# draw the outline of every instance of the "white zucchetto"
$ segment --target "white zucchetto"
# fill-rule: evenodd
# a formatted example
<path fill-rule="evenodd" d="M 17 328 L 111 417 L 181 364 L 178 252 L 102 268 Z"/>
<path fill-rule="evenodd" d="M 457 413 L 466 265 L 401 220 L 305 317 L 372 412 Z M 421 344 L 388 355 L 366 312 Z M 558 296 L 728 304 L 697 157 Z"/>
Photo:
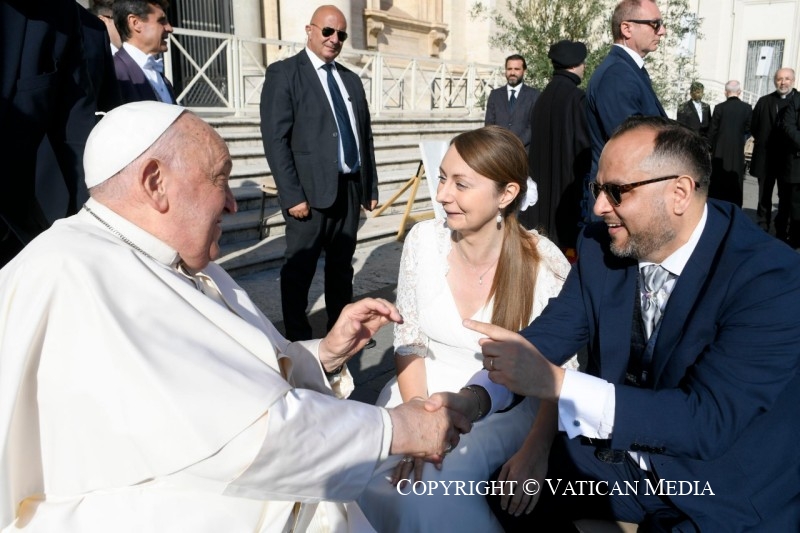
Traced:
<path fill-rule="evenodd" d="M 185 107 L 153 101 L 141 101 L 126 104 L 116 108 L 106 114 L 92 130 L 87 140 L 83 159 L 86 187 L 91 188 L 102 183 L 118 173 L 153 145 L 177 118 L 185 111 Z"/>

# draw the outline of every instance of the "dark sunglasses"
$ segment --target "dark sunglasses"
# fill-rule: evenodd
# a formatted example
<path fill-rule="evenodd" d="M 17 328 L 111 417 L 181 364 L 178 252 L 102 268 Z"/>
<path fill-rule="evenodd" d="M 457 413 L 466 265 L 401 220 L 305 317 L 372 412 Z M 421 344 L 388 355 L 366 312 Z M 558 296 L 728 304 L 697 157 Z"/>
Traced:
<path fill-rule="evenodd" d="M 669 176 L 655 178 L 643 181 L 625 184 L 619 184 L 609 183 L 599 184 L 594 181 L 589 183 L 589 188 L 595 200 L 597 199 L 601 191 L 605 193 L 612 204 L 616 207 L 620 205 L 622 200 L 622 194 L 644 185 L 677 178 L 681 175 L 671 175 Z"/>
<path fill-rule="evenodd" d="M 319 28 L 323 37 L 327 38 L 331 36 L 336 33 L 339 41 L 344 42 L 348 37 L 348 33 L 344 31 L 334 29 L 330 27 L 320 27 L 315 24 L 311 23 L 312 26 Z"/>
<path fill-rule="evenodd" d="M 653 28 L 654 32 L 659 32 L 660 28 L 665 26 L 663 19 L 632 19 L 624 22 L 640 24 L 644 24 L 648 25 Z"/>

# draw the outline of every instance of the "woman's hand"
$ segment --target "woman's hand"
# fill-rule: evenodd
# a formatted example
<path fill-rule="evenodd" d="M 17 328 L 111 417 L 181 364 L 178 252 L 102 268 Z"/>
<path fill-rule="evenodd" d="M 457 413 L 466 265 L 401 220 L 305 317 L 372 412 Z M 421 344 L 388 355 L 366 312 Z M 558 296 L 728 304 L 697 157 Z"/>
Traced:
<path fill-rule="evenodd" d="M 396 466 L 393 471 L 390 483 L 395 486 L 402 482 L 401 488 L 407 483 L 414 481 L 418 481 L 422 480 L 422 475 L 425 463 L 424 459 L 405 456 Z M 414 475 L 413 480 L 411 477 L 412 471 Z"/>

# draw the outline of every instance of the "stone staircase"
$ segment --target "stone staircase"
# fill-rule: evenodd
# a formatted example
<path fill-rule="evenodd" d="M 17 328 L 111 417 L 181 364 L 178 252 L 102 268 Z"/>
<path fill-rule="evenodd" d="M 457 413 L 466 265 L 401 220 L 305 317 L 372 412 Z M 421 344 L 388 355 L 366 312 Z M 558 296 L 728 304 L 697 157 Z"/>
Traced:
<path fill-rule="evenodd" d="M 265 198 L 260 186 L 274 187 L 274 181 L 265 158 L 260 132 L 258 117 L 230 117 L 209 116 L 205 118 L 227 142 L 233 159 L 233 167 L 230 184 L 238 203 L 239 212 L 223 220 L 223 234 L 221 238 L 221 256 L 217 262 L 232 274 L 240 275 L 277 266 L 281 263 L 285 246 L 283 217 L 276 197 L 269 195 Z M 420 158 L 418 144 L 422 140 L 449 139 L 461 132 L 483 126 L 483 116 L 461 117 L 382 117 L 373 119 L 373 130 L 381 202 L 388 200 L 416 173 Z M 395 239 L 408 198 L 407 191 L 378 217 L 362 212 L 362 222 L 358 235 L 358 245 L 375 244 Z M 425 184 L 418 189 L 412 212 L 418 214 L 430 210 L 430 198 Z"/>

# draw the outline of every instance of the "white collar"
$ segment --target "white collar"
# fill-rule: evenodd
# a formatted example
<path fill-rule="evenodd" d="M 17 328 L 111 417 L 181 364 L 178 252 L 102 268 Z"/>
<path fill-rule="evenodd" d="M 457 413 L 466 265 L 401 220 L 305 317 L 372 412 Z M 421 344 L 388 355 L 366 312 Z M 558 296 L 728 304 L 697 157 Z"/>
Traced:
<path fill-rule="evenodd" d="M 306 46 L 305 50 L 315 70 L 318 70 L 324 66 L 327 63 L 321 59 L 315 54 Z M 335 61 L 329 62 L 334 65 L 333 70 L 337 70 L 336 68 Z"/>
<path fill-rule="evenodd" d="M 508 84 L 506 86 L 508 94 L 510 95 L 511 91 L 515 91 L 515 92 L 518 97 L 520 93 L 521 95 L 521 90 L 524 84 L 525 83 L 521 83 L 514 87 L 513 87 Z"/>
<path fill-rule="evenodd" d="M 136 63 L 140 68 L 144 69 L 146 64 L 148 60 L 151 55 L 147 54 L 128 42 L 123 42 L 122 47 L 128 54 Z"/>
<path fill-rule="evenodd" d="M 613 45 L 621 48 L 630 55 L 630 56 L 635 62 L 639 68 L 644 68 L 644 58 L 625 45 L 618 43 L 614 43 Z"/>
<path fill-rule="evenodd" d="M 156 237 L 110 209 L 93 198 L 89 198 L 85 204 L 89 211 L 84 209 L 79 212 L 79 216 L 112 234 L 123 243 L 149 256 L 158 262 L 174 268 L 180 263 L 181 259 L 177 251 Z"/>
<path fill-rule="evenodd" d="M 663 261 L 661 262 L 661 266 L 676 276 L 680 276 L 698 243 L 706 224 L 708 208 L 705 204 L 703 212 L 700 220 L 685 244 L 680 247 L 671 254 Z M 647 265 L 655 263 L 649 262 L 639 261 L 639 269 Z"/>

